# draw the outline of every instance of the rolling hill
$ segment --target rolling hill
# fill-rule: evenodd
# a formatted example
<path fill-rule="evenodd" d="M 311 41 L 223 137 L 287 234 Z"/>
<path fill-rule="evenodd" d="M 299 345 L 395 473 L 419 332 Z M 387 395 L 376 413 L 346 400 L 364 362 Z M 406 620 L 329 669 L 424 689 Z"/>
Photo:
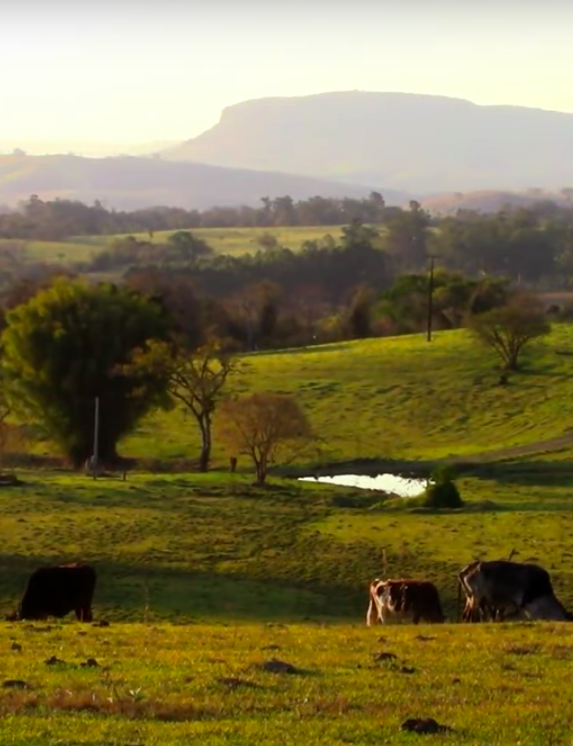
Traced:
<path fill-rule="evenodd" d="M 319 194 L 324 197 L 366 197 L 371 189 L 366 186 L 354 185 L 305 176 L 253 170 L 226 168 L 203 164 L 173 162 L 157 158 L 130 157 L 86 158 L 70 155 L 29 156 L 24 155 L 0 156 L 0 204 L 13 205 L 34 193 L 44 199 L 64 198 L 90 202 L 99 199 L 109 207 L 131 209 L 162 205 L 201 209 L 217 206 L 258 205 L 262 196 L 276 197 L 289 194 L 297 200 Z M 385 190 L 386 200 L 398 204 L 408 199 L 407 194 Z"/>
<path fill-rule="evenodd" d="M 164 152 L 165 159 L 187 160 L 231 167 L 282 171 L 337 179 L 351 184 L 386 185 L 422 196 L 450 191 L 487 190 L 559 189 L 573 183 L 573 114 L 513 106 L 480 106 L 465 100 L 428 95 L 350 91 L 284 98 L 266 98 L 244 102 L 225 108 L 218 124 L 202 134 Z"/>
<path fill-rule="evenodd" d="M 528 192 L 515 192 L 500 190 L 479 190 L 463 193 L 447 193 L 431 196 L 420 200 L 424 208 L 433 214 L 448 215 L 456 214 L 458 210 L 471 210 L 486 213 L 496 212 L 508 205 L 529 209 L 545 201 L 550 201 L 564 206 L 566 201 L 563 195 L 555 192 L 547 192 L 542 190 L 538 193 Z"/>

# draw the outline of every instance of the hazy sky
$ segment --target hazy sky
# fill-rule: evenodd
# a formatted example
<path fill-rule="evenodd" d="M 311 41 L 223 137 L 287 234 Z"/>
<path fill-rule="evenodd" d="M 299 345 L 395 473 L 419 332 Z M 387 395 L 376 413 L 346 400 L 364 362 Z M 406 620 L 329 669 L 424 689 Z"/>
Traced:
<path fill-rule="evenodd" d="M 224 106 L 252 98 L 342 90 L 399 91 L 439 94 L 467 98 L 478 103 L 518 104 L 573 112 L 573 2 L 569 0 L 455 0 L 289 0 L 160 0 L 3 0 L 0 29 L 0 141 L 69 140 L 136 142 L 188 139 L 216 123 Z"/>

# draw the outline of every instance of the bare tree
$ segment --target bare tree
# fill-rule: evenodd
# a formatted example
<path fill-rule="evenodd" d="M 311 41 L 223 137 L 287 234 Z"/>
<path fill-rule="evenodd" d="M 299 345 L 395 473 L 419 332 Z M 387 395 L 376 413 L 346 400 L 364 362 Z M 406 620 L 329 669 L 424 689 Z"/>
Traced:
<path fill-rule="evenodd" d="M 293 458 L 300 448 L 309 443 L 313 438 L 312 430 L 304 412 L 296 398 L 290 395 L 267 392 L 263 392 L 225 400 L 221 405 L 220 412 L 223 421 L 222 436 L 237 454 L 245 454 L 251 458 L 255 467 L 257 485 L 261 486 L 265 484 L 269 467 L 273 464 Z"/>
<path fill-rule="evenodd" d="M 551 328 L 540 302 L 533 295 L 526 293 L 519 293 L 510 298 L 507 305 L 479 314 L 469 317 L 468 326 L 476 338 L 496 351 L 500 357 L 506 370 L 517 370 L 519 357 L 525 347 L 533 340 L 549 333 Z"/>

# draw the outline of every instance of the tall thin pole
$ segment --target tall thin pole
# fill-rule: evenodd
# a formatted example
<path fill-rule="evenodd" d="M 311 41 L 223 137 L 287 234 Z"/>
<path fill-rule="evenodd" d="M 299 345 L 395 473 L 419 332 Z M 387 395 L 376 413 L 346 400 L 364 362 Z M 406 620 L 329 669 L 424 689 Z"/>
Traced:
<path fill-rule="evenodd" d="M 430 255 L 430 272 L 428 290 L 428 301 L 427 324 L 427 341 L 431 343 L 432 335 L 433 307 L 434 272 L 434 263 L 435 255 Z"/>
<path fill-rule="evenodd" d="M 98 463 L 99 429 L 99 397 L 95 397 L 95 406 L 94 429 L 94 434 L 93 457 L 93 469 L 94 479 L 96 476 Z"/>

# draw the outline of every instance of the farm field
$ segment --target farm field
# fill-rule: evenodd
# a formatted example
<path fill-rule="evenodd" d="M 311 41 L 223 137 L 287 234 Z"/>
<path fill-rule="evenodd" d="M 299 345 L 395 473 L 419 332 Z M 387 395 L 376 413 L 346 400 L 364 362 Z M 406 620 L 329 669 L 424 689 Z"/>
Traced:
<path fill-rule="evenodd" d="M 42 261 L 48 263 L 65 264 L 78 261 L 85 261 L 89 260 L 94 251 L 94 246 L 88 243 L 84 243 L 82 239 L 75 239 L 71 241 L 50 241 L 10 239 L 0 239 L 0 250 L 18 247 L 23 253 L 24 260 L 33 261 Z"/>
<path fill-rule="evenodd" d="M 251 252 L 255 252 L 261 248 L 256 242 L 257 238 L 265 234 L 274 236 L 281 245 L 298 251 L 305 241 L 320 239 L 329 234 L 336 240 L 341 236 L 341 226 L 314 226 L 302 227 L 238 228 L 206 228 L 190 229 L 192 233 L 208 242 L 215 252 L 220 254 L 239 255 Z M 78 236 L 65 241 L 18 241 L 11 239 L 0 239 L 0 249 L 5 246 L 21 245 L 31 260 L 59 263 L 69 263 L 88 260 L 95 254 L 103 250 L 116 239 L 132 235 L 139 239 L 159 243 L 165 242 L 174 231 L 156 231 L 151 238 L 147 232 L 107 236 Z"/>
<path fill-rule="evenodd" d="M 267 489 L 253 488 L 249 477 L 222 473 L 160 475 L 132 472 L 124 483 L 118 476 L 94 480 L 79 474 L 18 472 L 25 484 L 0 490 L 0 534 L 4 542 L 0 560 L 0 617 L 13 610 L 30 571 L 42 563 L 87 559 L 98 568 L 97 613 L 115 622 L 152 621 L 194 622 L 265 621 L 360 621 L 365 617 L 368 580 L 380 575 L 426 577 L 437 583 L 448 617 L 457 619 L 457 572 L 475 557 L 502 557 L 517 549 L 519 559 L 541 562 L 551 573 L 558 596 L 573 608 L 573 570 L 571 474 L 548 480 L 546 475 L 488 478 L 477 475 L 464 477 L 457 482 L 468 507 L 458 512 L 430 512 L 410 509 L 404 500 L 385 502 L 382 494 L 291 480 L 273 480 Z"/>
<path fill-rule="evenodd" d="M 488 453 L 493 459 L 462 473 L 456 482 L 467 505 L 460 511 L 428 511 L 382 494 L 273 477 L 266 489 L 255 488 L 243 457 L 237 475 L 224 472 L 229 454 L 217 444 L 212 474 L 144 472 L 147 461 L 163 467 L 198 453 L 195 423 L 177 410 L 153 415 L 120 447 L 123 455 L 145 459 L 122 481 L 118 475 L 96 480 L 64 471 L 16 469 L 22 485 L 0 489 L 0 618 L 14 609 L 30 572 L 44 563 L 85 560 L 98 570 L 94 618 L 111 622 L 108 628 L 71 622 L 0 623 L 0 744 L 55 744 L 186 744 L 195 739 L 208 744 L 346 744 L 411 743 L 420 737 L 399 731 L 406 718 L 431 716 L 454 731 L 422 737 L 426 743 L 513 744 L 570 743 L 573 727 L 565 681 L 573 655 L 573 625 L 524 623 L 458 625 L 457 572 L 472 559 L 507 557 L 513 549 L 519 561 L 536 562 L 549 570 L 557 597 L 573 611 L 573 446 L 569 439 L 573 418 L 571 390 L 573 327 L 558 324 L 546 342 L 539 344 L 507 386 L 499 386 L 496 357 L 476 346 L 465 331 L 438 333 L 431 345 L 421 336 L 379 339 L 245 356 L 246 369 L 234 383 L 234 391 L 270 389 L 297 393 L 322 439 L 321 451 L 292 465 L 301 473 L 313 473 L 311 465 L 366 459 L 373 470 L 392 460 L 420 466 L 420 461 Z M 438 586 L 449 624 L 366 628 L 367 587 L 372 577 L 424 577 Z M 260 666 L 275 657 L 301 669 L 291 674 L 267 672 Z M 49 443 L 35 443 L 34 451 L 54 455 Z"/>
<path fill-rule="evenodd" d="M 256 240 L 265 234 L 275 237 L 279 245 L 296 251 L 300 249 L 303 243 L 308 240 L 318 240 L 329 234 L 337 241 L 341 235 L 342 226 L 293 226 L 288 227 L 200 228 L 189 229 L 194 235 L 205 240 L 217 254 L 239 255 L 256 252 L 261 249 Z M 165 242 L 174 231 L 156 231 L 151 239 L 147 232 L 132 234 L 140 240 L 150 240 L 156 243 Z M 112 239 L 125 237 L 128 234 L 109 237 L 97 237 L 104 239 L 106 244 Z"/>
<path fill-rule="evenodd" d="M 0 742 L 14 746 L 165 744 L 183 746 L 195 741 L 213 746 L 262 744 L 323 745 L 401 743 L 447 743 L 496 746 L 520 743 L 532 746 L 570 743 L 572 719 L 567 681 L 573 656 L 573 627 L 562 624 L 390 626 L 369 629 L 361 625 L 198 625 L 130 624 L 99 628 L 87 624 L 25 624 L 0 627 L 0 662 L 4 684 L 0 692 Z M 399 730 L 406 719 L 431 717 L 453 731 L 421 736 Z M 275 673 L 264 669 L 274 658 L 294 666 L 293 673 Z"/>
<path fill-rule="evenodd" d="M 524 370 L 510 377 L 509 386 L 500 386 L 497 358 L 491 350 L 480 347 L 464 330 L 437 333 L 431 345 L 420 335 L 373 339 L 275 352 L 256 353 L 244 356 L 245 370 L 234 382 L 235 390 L 272 390 L 296 393 L 322 440 L 319 454 L 308 454 L 307 465 L 332 464 L 356 459 L 395 460 L 421 460 L 472 456 L 489 452 L 496 458 L 505 457 L 504 450 L 525 448 L 527 458 L 556 459 L 561 454 L 566 460 L 573 446 L 573 326 L 561 324 L 524 359 Z M 154 414 L 121 446 L 126 456 L 166 459 L 194 457 L 198 449 L 198 436 L 193 421 L 178 411 Z M 215 464 L 227 465 L 229 454 L 215 441 Z"/>

